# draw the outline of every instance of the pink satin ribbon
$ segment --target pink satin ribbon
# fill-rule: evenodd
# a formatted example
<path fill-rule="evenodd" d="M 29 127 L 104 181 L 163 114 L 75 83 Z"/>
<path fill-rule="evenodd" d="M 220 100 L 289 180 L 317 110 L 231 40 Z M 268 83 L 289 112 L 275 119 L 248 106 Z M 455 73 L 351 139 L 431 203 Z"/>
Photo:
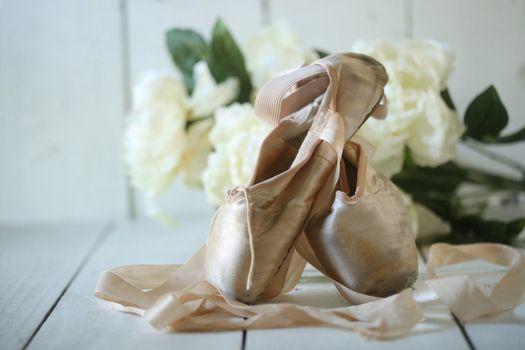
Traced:
<path fill-rule="evenodd" d="M 407 289 L 395 295 L 356 305 L 328 309 L 288 303 L 267 302 L 256 305 L 246 305 L 227 298 L 205 279 L 203 269 L 205 245 L 184 265 L 137 265 L 123 266 L 102 273 L 97 284 L 95 295 L 99 298 L 110 302 L 120 310 L 141 315 L 158 330 L 170 329 L 177 331 L 215 331 L 312 326 L 330 326 L 351 330 L 373 338 L 388 338 L 400 336 L 409 331 L 425 317 L 416 299 L 418 294 L 430 289 L 461 321 L 468 321 L 482 316 L 493 315 L 513 309 L 519 304 L 525 288 L 525 263 L 522 253 L 513 248 L 498 244 L 475 244 L 454 246 L 446 244 L 435 244 L 430 249 L 427 267 L 429 278 L 418 284 L 415 290 Z M 436 276 L 436 269 L 477 259 L 504 266 L 508 269 L 503 278 L 493 286 L 492 292 L 488 295 L 484 294 L 466 273 L 443 277 Z M 297 277 L 290 283 L 295 284 Z"/>

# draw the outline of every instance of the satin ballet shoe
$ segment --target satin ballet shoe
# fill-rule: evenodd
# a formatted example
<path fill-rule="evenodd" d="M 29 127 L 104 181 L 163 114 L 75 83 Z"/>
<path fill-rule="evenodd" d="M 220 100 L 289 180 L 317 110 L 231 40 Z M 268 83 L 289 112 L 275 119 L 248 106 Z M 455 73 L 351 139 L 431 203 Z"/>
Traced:
<path fill-rule="evenodd" d="M 321 189 L 330 190 L 325 181 L 336 168 L 338 156 L 331 144 L 319 138 L 319 129 L 309 129 L 305 135 L 301 133 L 301 124 L 293 126 L 293 120 L 282 123 L 272 131 L 263 143 L 255 172 L 248 186 L 241 186 L 230 190 L 211 223 L 206 250 L 205 268 L 207 279 L 225 295 L 248 304 L 257 302 L 277 274 L 292 250 L 294 242 L 303 229 L 317 194 Z M 307 107 L 297 114 L 308 114 L 315 113 L 316 108 Z M 294 143 L 302 143 L 299 148 L 294 147 Z"/>
<path fill-rule="evenodd" d="M 400 192 L 390 180 L 376 171 L 368 162 L 366 153 L 362 144 L 355 142 L 348 142 L 345 147 L 341 164 L 340 180 L 332 203 L 327 214 L 312 218 L 305 230 L 305 234 L 314 252 L 321 269 L 331 278 L 347 288 L 359 293 L 379 297 L 390 296 L 412 285 L 417 277 L 418 264 L 415 240 L 408 217 L 407 210 Z"/>
<path fill-rule="evenodd" d="M 255 109 L 258 116 L 274 126 L 278 124 L 282 119 L 305 106 L 318 96 L 326 91 L 327 95 L 334 92 L 335 96 L 325 96 L 333 102 L 334 108 L 343 119 L 345 124 L 345 139 L 350 139 L 369 116 L 379 119 L 385 118 L 387 110 L 386 99 L 383 89 L 389 79 L 383 64 L 368 56 L 355 53 L 342 53 L 325 57 L 308 66 L 289 74 L 275 78 L 261 88 L 256 100 Z M 335 81 L 338 86 L 333 89 L 327 89 L 329 81 Z"/>
<path fill-rule="evenodd" d="M 309 220 L 328 199 L 336 186 L 340 159 L 345 142 L 372 113 L 381 114 L 383 89 L 387 79 L 384 70 L 376 61 L 361 55 L 344 54 L 331 56 L 273 80 L 262 88 L 257 98 L 256 111 L 259 116 L 276 126 L 263 141 L 254 172 L 246 186 L 241 186 L 228 191 L 224 202 L 217 211 L 211 223 L 206 247 L 205 272 L 207 280 L 227 297 L 249 304 L 278 295 L 283 287 L 294 249 L 294 244 Z M 343 104 L 352 118 L 342 118 L 338 112 L 338 102 L 343 95 L 346 99 Z M 321 105 L 312 102 L 322 98 Z"/>

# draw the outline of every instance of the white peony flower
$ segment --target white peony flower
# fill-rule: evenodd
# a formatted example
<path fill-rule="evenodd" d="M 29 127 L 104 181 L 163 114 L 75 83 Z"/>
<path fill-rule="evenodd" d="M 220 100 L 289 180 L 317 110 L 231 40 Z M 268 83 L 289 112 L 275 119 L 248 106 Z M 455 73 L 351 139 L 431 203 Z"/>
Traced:
<path fill-rule="evenodd" d="M 133 109 L 130 120 L 124 134 L 125 157 L 133 186 L 144 192 L 150 200 L 167 189 L 179 172 L 184 172 L 186 184 L 198 185 L 211 148 L 208 138 L 208 134 L 213 124 L 212 116 L 216 109 L 234 100 L 238 94 L 239 86 L 237 79 L 231 78 L 218 85 L 213 79 L 205 62 L 198 62 L 194 68 L 196 83 L 192 96 L 188 97 L 185 87 L 177 76 L 158 72 L 147 72 L 133 90 Z M 187 127 L 188 120 L 193 122 Z"/>
<path fill-rule="evenodd" d="M 169 74 L 157 72 L 147 72 L 135 87 L 133 91 L 133 109 L 130 120 L 124 133 L 125 158 L 132 185 L 142 191 L 151 198 L 166 190 L 178 173 L 181 159 L 185 150 L 187 137 L 185 132 L 187 108 L 186 103 L 187 95 L 185 87 L 177 77 Z"/>
<path fill-rule="evenodd" d="M 420 100 L 421 105 L 422 115 L 414 119 L 410 127 L 410 131 L 407 144 L 411 151 L 412 156 L 415 162 L 422 166 L 437 166 L 446 162 L 456 157 L 456 144 L 464 131 L 464 127 L 459 118 L 457 113 L 449 108 L 439 94 L 433 91 L 427 90 Z"/>
<path fill-rule="evenodd" d="M 215 114 L 215 125 L 210 133 L 210 141 L 215 148 L 228 143 L 232 140 L 233 137 L 244 134 L 260 134 L 261 131 L 265 133 L 270 129 L 255 113 L 253 106 L 247 103 L 241 104 L 235 103 L 227 107 L 218 109 Z"/>
<path fill-rule="evenodd" d="M 269 80 L 284 71 L 299 67 L 305 63 L 309 63 L 315 60 L 317 56 L 314 52 L 303 48 L 297 36 L 291 30 L 285 22 L 280 21 L 270 26 L 265 28 L 260 32 L 250 37 L 244 48 L 244 53 L 248 70 L 251 76 L 252 82 L 256 90 Z"/>
<path fill-rule="evenodd" d="M 187 130 L 187 141 L 184 153 L 181 160 L 181 166 L 185 176 L 185 181 L 186 185 L 195 187 L 201 185 L 201 175 L 207 165 L 208 156 L 212 149 L 209 139 L 209 133 L 213 125 L 213 119 L 209 118 L 192 123 Z"/>
<path fill-rule="evenodd" d="M 216 122 L 210 133 L 209 137 L 214 150 L 208 158 L 208 165 L 202 176 L 205 191 L 211 203 L 218 205 L 222 203 L 226 190 L 235 186 L 241 185 L 246 182 L 253 171 L 261 143 L 271 128 L 256 116 L 252 104 L 235 104 L 228 107 L 219 109 L 215 114 Z"/>
<path fill-rule="evenodd" d="M 210 116 L 214 113 L 216 109 L 232 102 L 237 96 L 239 92 L 239 82 L 237 78 L 230 77 L 223 82 L 219 84 L 216 83 L 209 70 L 207 63 L 202 61 L 195 64 L 194 69 L 194 76 L 196 81 L 194 91 L 188 101 L 188 107 L 191 112 L 189 119 L 192 120 Z"/>
<path fill-rule="evenodd" d="M 134 112 L 124 135 L 125 159 L 128 166 L 132 185 L 150 195 L 157 195 L 168 187 L 177 173 L 179 162 L 181 158 L 186 144 L 185 123 L 186 123 L 184 109 L 176 103 L 161 103 L 161 104 L 139 109 Z"/>
<path fill-rule="evenodd" d="M 456 144 L 464 129 L 457 113 L 448 108 L 440 95 L 440 91 L 446 87 L 447 80 L 452 68 L 452 56 L 445 46 L 435 41 L 427 40 L 410 40 L 395 44 L 383 41 L 369 42 L 359 41 L 354 46 L 354 51 L 369 55 L 379 60 L 385 67 L 389 76 L 389 81 L 385 89 L 385 93 L 389 101 L 389 110 L 388 117 L 382 121 L 370 118 L 360 130 L 360 134 L 376 146 L 377 150 L 373 161 L 376 167 L 387 176 L 391 176 L 401 171 L 405 147 L 409 148 L 416 163 L 423 166 L 437 166 L 454 158 L 456 154 Z"/>
<path fill-rule="evenodd" d="M 453 69 L 453 57 L 451 52 L 446 44 L 430 39 L 414 39 L 416 40 L 406 41 L 403 48 L 405 57 L 409 57 L 413 65 L 419 68 L 424 68 L 427 76 L 436 86 L 438 86 L 440 91 L 446 89 L 449 76 Z M 420 74 L 420 71 L 415 74 Z"/>
<path fill-rule="evenodd" d="M 138 84 L 135 85 L 133 89 L 133 110 L 137 110 L 161 104 L 171 104 L 176 105 L 178 109 L 182 109 L 185 115 L 186 111 L 185 101 L 187 97 L 187 93 L 185 87 L 177 76 L 166 73 L 155 71 L 149 71 L 142 76 Z"/>

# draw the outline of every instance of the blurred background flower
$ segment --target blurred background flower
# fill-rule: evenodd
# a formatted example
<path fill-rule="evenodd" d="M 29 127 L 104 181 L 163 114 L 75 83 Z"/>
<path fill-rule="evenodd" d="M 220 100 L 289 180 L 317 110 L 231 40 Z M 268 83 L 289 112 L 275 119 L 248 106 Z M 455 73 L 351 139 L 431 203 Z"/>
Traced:
<path fill-rule="evenodd" d="M 128 166 L 131 183 L 138 189 L 151 195 L 155 195 L 165 190 L 171 183 L 178 170 L 180 162 L 186 143 L 186 134 L 185 130 L 187 109 L 186 102 L 186 90 L 183 84 L 174 76 L 155 72 L 148 72 L 134 89 L 134 105 L 130 120 L 124 134 L 125 159 Z"/>
<path fill-rule="evenodd" d="M 397 42 L 375 41 L 357 41 L 353 47 L 354 51 L 369 55 L 380 61 L 385 67 L 389 76 L 389 81 L 385 89 L 388 100 L 388 116 L 385 120 L 369 119 L 359 133 L 377 147 L 373 163 L 380 171 L 390 177 L 401 171 L 405 155 L 406 147 L 410 150 L 415 163 L 422 166 L 437 166 L 455 158 L 457 143 L 464 130 L 458 114 L 447 106 L 441 95 L 441 91 L 445 89 L 453 64 L 452 54 L 444 44 L 431 40 L 416 39 Z"/>
<path fill-rule="evenodd" d="M 203 174 L 203 183 L 208 199 L 212 204 L 217 206 L 221 204 L 228 189 L 246 182 L 254 168 L 261 143 L 270 130 L 270 127 L 257 117 L 252 105 L 247 103 L 241 104 L 236 104 L 219 109 L 216 113 L 216 122 L 210 134 L 210 140 L 214 150 L 209 156 L 208 165 Z"/>
<path fill-rule="evenodd" d="M 50 8 L 34 4 L 35 12 L 14 1 L 4 9 L 4 42 L 0 102 L 4 118 L 1 139 L 3 143 L 0 221 L 16 223 L 22 222 L 105 221 L 138 219 L 163 212 L 175 216 L 190 214 L 210 215 L 227 187 L 242 184 L 250 174 L 266 126 L 252 116 L 255 93 L 270 78 L 330 53 L 355 50 L 374 56 L 385 65 L 391 79 L 386 90 L 391 109 L 386 121 L 368 120 L 361 133 L 378 148 L 373 163 L 409 195 L 414 207 L 422 206 L 450 226 L 450 237 L 509 241 L 522 225 L 521 216 L 487 215 L 497 207 L 509 213 L 507 203 L 518 203 L 524 184 L 525 173 L 519 143 L 524 137 L 520 75 L 522 50 L 512 39 L 523 23 L 523 3 L 511 2 L 473 6 L 459 2 L 452 13 L 448 5 L 437 2 L 423 6 L 407 2 L 407 12 L 399 12 L 396 4 L 329 1 L 331 16 L 326 16 L 326 4 L 310 6 L 298 15 L 295 6 L 270 2 L 271 11 L 257 3 L 236 1 L 210 5 L 195 17 L 195 6 L 183 6 L 178 2 L 125 2 L 119 8 L 101 1 L 95 5 L 54 3 Z M 494 11 L 505 13 L 505 25 L 491 21 Z M 484 235 L 482 227 L 497 227 L 491 237 Z M 304 18 L 318 12 L 316 26 Z M 31 26 L 18 26 L 17 19 L 22 15 Z M 228 134 L 231 119 L 242 124 Z M 411 12 L 419 25 L 415 26 L 404 17 Z M 417 36 L 432 36 L 450 44 L 424 39 Z M 122 124 L 126 124 L 123 141 L 125 157 L 122 157 Z M 464 17 L 469 15 L 469 26 L 464 26 Z M 120 19 L 129 26 L 114 25 Z M 137 86 L 131 95 L 131 81 Z M 362 16 L 363 11 L 378 17 Z M 31 52 L 40 52 L 36 60 Z M 473 99 L 478 89 L 485 89 Z"/>
<path fill-rule="evenodd" d="M 186 185 L 202 186 L 209 202 L 215 206 L 220 206 L 227 190 L 245 183 L 253 171 L 261 143 L 270 130 L 255 114 L 252 102 L 257 89 L 270 79 L 286 71 L 297 68 L 327 54 L 321 50 L 307 50 L 284 21 L 277 22 L 250 36 L 244 46 L 239 47 L 223 21 L 218 19 L 213 27 L 210 41 L 190 29 L 174 28 L 167 32 L 167 42 L 172 60 L 183 78 L 155 73 L 148 73 L 135 89 L 135 102 L 131 121 L 125 133 L 126 158 L 133 186 L 146 193 L 148 214 L 167 223 L 170 215 L 155 204 L 155 198 L 170 187 L 178 174 L 183 175 Z M 498 135 L 509 118 L 493 86 L 472 100 L 465 115 L 466 126 L 462 123 L 447 88 L 448 80 L 454 66 L 452 53 L 445 44 L 428 38 L 397 41 L 356 41 L 352 50 L 374 57 L 384 65 L 390 79 L 384 90 L 389 102 L 388 117 L 382 121 L 370 117 L 358 133 L 376 147 L 372 162 L 378 170 L 390 178 L 403 190 L 413 229 L 420 239 L 443 239 L 457 241 L 485 239 L 509 243 L 525 225 L 525 218 L 519 217 L 507 222 L 487 219 L 485 212 L 497 191 L 522 191 L 524 186 L 519 181 L 459 164 L 456 156 L 459 143 L 473 139 L 483 142 L 515 142 L 523 139 L 522 130 L 507 136 Z M 466 186 L 474 187 L 479 194 L 474 204 L 462 190 Z M 484 225 L 499 228 L 489 238 L 482 232 Z"/>
<path fill-rule="evenodd" d="M 287 22 L 280 20 L 273 24 L 250 36 L 244 47 L 244 52 L 246 59 L 247 67 L 251 77 L 254 86 L 257 90 L 270 79 L 287 70 L 299 67 L 304 64 L 314 61 L 318 56 L 313 50 L 309 50 L 304 47 L 296 34 L 291 29 Z"/>
<path fill-rule="evenodd" d="M 187 57 L 185 51 L 179 49 L 185 40 L 194 40 L 194 47 L 203 43 L 197 33 L 175 29 L 171 33 L 170 39 L 178 49 L 173 58 L 183 75 L 186 68 L 186 75 L 183 80 L 178 76 L 149 71 L 134 89 L 134 106 L 124 139 L 126 158 L 132 185 L 146 194 L 149 212 L 165 221 L 168 214 L 153 203 L 155 197 L 164 192 L 171 186 L 178 175 L 183 175 L 186 185 L 204 187 L 208 200 L 214 205 L 220 205 L 227 189 L 245 182 L 253 169 L 261 142 L 270 129 L 255 114 L 252 103 L 230 103 L 242 99 L 240 95 L 254 95 L 241 90 L 240 77 L 226 76 L 219 84 L 210 71 L 209 63 L 215 72 L 226 70 L 227 63 L 211 59 L 205 53 L 198 57 L 209 61 L 196 61 L 191 68 L 191 76 L 187 71 L 193 57 Z M 252 35 L 242 49 L 246 58 L 246 69 L 253 86 L 256 90 L 268 80 L 284 71 L 296 68 L 317 58 L 316 53 L 303 47 L 298 38 L 283 20 Z M 234 43 L 225 26 L 218 21 L 212 35 L 211 49 L 214 40 Z M 244 60 L 241 52 L 231 59 Z"/>
<path fill-rule="evenodd" d="M 239 81 L 233 76 L 218 84 L 212 76 L 206 63 L 201 61 L 194 65 L 195 86 L 192 95 L 188 95 L 186 87 L 179 76 L 153 71 L 146 73 L 133 90 L 133 109 L 130 115 L 130 119 L 124 133 L 124 144 L 125 158 L 131 183 L 136 188 L 144 193 L 148 214 L 168 224 L 171 216 L 156 204 L 156 198 L 168 189 L 179 174 L 183 174 L 185 183 L 190 186 L 201 186 L 201 175 L 207 164 L 208 155 L 212 149 L 208 135 L 213 125 L 213 115 L 216 109 L 233 101 L 239 93 Z"/>

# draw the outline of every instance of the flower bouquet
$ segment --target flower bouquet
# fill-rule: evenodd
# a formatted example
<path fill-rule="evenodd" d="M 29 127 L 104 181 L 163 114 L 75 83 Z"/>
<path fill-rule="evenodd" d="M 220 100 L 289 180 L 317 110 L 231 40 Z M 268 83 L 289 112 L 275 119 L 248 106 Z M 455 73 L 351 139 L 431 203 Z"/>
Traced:
<path fill-rule="evenodd" d="M 520 142 L 525 140 L 525 128 L 501 135 L 508 122 L 508 115 L 495 87 L 491 86 L 474 98 L 466 110 L 462 122 L 447 88 L 447 81 L 453 67 L 453 56 L 444 44 L 431 40 L 416 39 L 398 42 L 374 41 L 358 41 L 348 50 L 366 54 L 379 60 L 386 68 L 390 79 L 385 91 L 390 102 L 388 117 L 384 120 L 369 119 L 358 133 L 376 147 L 373 162 L 376 168 L 389 177 L 404 191 L 414 230 L 420 240 L 460 242 L 486 241 L 513 243 L 525 226 L 525 214 L 507 221 L 487 217 L 491 207 L 509 198 L 517 202 L 525 190 L 525 166 L 489 151 L 484 145 Z M 211 205 L 220 205 L 227 189 L 244 183 L 252 171 L 261 142 L 271 128 L 255 116 L 253 105 L 257 91 L 266 81 L 283 72 L 299 67 L 327 54 L 321 50 L 310 50 L 303 47 L 297 37 L 284 22 L 279 22 L 255 34 L 240 48 L 224 23 L 218 18 L 208 41 L 194 30 L 175 28 L 166 32 L 166 44 L 177 71 L 172 73 L 148 72 L 134 88 L 132 113 L 124 135 L 126 160 L 132 185 L 144 193 L 150 202 L 170 187 L 177 176 L 182 176 L 188 185 L 203 188 Z M 456 149 L 459 142 L 516 171 L 520 175 L 513 178 L 464 165 L 457 161 Z"/>

